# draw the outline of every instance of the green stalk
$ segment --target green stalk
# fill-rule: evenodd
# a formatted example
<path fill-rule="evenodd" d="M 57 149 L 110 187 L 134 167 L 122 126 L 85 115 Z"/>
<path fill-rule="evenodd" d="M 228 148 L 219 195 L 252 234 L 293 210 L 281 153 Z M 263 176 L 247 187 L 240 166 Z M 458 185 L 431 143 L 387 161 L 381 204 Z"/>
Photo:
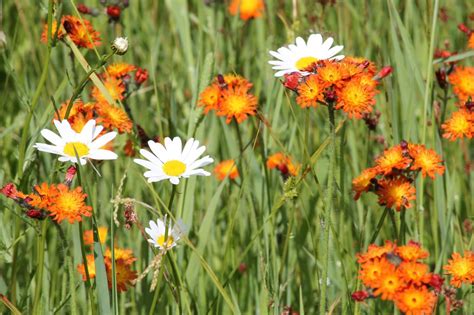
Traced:
<path fill-rule="evenodd" d="M 431 99 L 430 97 L 433 84 L 433 58 L 435 41 L 436 29 L 437 25 L 439 4 L 439 0 L 435 0 L 434 7 L 432 15 L 432 22 L 430 34 L 430 41 L 428 55 L 428 61 L 426 71 L 426 81 L 424 97 L 423 115 L 422 136 L 422 144 L 426 143 L 427 126 L 428 118 L 427 112 Z M 424 199 L 424 179 L 420 178 L 419 202 L 417 205 L 418 211 L 419 213 L 418 224 L 419 241 L 423 244 L 424 227 L 424 205 L 423 207 Z"/>
<path fill-rule="evenodd" d="M 44 270 L 44 248 L 46 233 L 46 229 L 48 221 L 46 218 L 42 223 L 41 234 L 37 242 L 37 271 L 36 284 L 35 289 L 35 293 L 33 307 L 33 314 L 41 313 L 38 309 L 40 302 L 41 297 L 42 285 Z"/>
<path fill-rule="evenodd" d="M 387 215 L 390 211 L 390 208 L 385 208 L 383 213 L 378 223 L 375 231 L 371 238 L 370 243 L 370 244 L 374 243 L 383 225 L 385 219 Z"/>
<path fill-rule="evenodd" d="M 94 295 L 91 286 L 90 274 L 89 273 L 86 255 L 84 242 L 83 237 L 83 228 L 82 221 L 79 221 L 79 236 L 81 248 L 81 252 L 83 263 L 85 268 L 86 280 L 85 285 L 86 283 L 86 290 L 90 299 L 91 307 L 92 314 L 95 314 L 95 308 Z"/>
<path fill-rule="evenodd" d="M 330 136 L 329 153 L 329 170 L 327 184 L 327 198 L 324 216 L 324 221 L 322 225 L 323 230 L 321 243 L 322 243 L 321 251 L 322 271 L 321 282 L 320 302 L 319 313 L 324 315 L 326 311 L 327 285 L 327 279 L 329 263 L 329 248 L 330 226 L 331 214 L 333 210 L 334 206 L 335 180 L 336 147 L 335 117 L 335 112 L 333 103 L 329 103 L 328 106 Z"/>

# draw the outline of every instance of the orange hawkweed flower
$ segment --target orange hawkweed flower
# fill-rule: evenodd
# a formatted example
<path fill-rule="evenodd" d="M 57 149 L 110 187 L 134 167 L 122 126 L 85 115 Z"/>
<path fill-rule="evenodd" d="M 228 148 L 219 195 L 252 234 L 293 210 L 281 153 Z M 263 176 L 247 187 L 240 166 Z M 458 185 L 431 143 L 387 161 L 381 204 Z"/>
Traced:
<path fill-rule="evenodd" d="M 474 67 L 462 67 L 460 66 L 455 68 L 455 69 L 448 77 L 450 82 L 453 86 L 454 92 L 462 102 L 468 101 L 469 97 L 474 98 Z"/>
<path fill-rule="evenodd" d="M 409 144 L 408 148 L 410 156 L 414 159 L 410 169 L 413 170 L 421 170 L 423 177 L 430 176 L 433 180 L 435 177 L 435 173 L 441 175 L 444 173 L 445 167 L 441 165 L 442 161 L 441 157 L 435 151 L 431 149 L 427 149 L 424 145 L 414 144 Z"/>
<path fill-rule="evenodd" d="M 464 251 L 464 258 L 457 252 L 452 253 L 452 259 L 449 260 L 447 265 L 443 267 L 447 274 L 451 275 L 451 279 L 450 284 L 454 286 L 459 288 L 463 283 L 470 284 L 474 284 L 474 252 L 470 251 Z"/>
<path fill-rule="evenodd" d="M 79 47 L 87 48 L 92 49 L 97 46 L 99 46 L 101 41 L 99 32 L 95 31 L 90 21 L 84 19 L 80 19 L 73 16 L 68 15 L 63 17 L 62 23 L 65 30 L 69 35 L 72 41 Z"/>
<path fill-rule="evenodd" d="M 342 61 L 348 71 L 350 76 L 354 76 L 361 73 L 365 71 L 365 72 L 369 74 L 373 77 L 376 74 L 377 70 L 376 64 L 362 57 L 346 56 Z"/>
<path fill-rule="evenodd" d="M 426 286 L 417 287 L 413 286 L 410 286 L 397 294 L 395 298 L 395 303 L 398 308 L 407 315 L 419 315 L 432 314 L 433 309 L 437 299 L 434 293 L 428 290 Z"/>
<path fill-rule="evenodd" d="M 455 141 L 456 139 L 466 137 L 470 139 L 474 137 L 474 112 L 471 112 L 465 109 L 461 109 L 452 113 L 450 118 L 442 124 L 442 128 L 444 131 L 443 137 L 451 141 Z"/>
<path fill-rule="evenodd" d="M 393 300 L 398 292 L 400 292 L 406 285 L 405 279 L 401 278 L 394 265 L 390 265 L 381 275 L 373 295 L 377 296 L 381 295 L 381 300 Z"/>
<path fill-rule="evenodd" d="M 402 278 L 406 281 L 413 284 L 420 285 L 423 283 L 428 283 L 431 278 L 431 274 L 429 273 L 429 269 L 428 265 L 414 261 L 403 261 L 398 267 L 398 271 Z"/>
<path fill-rule="evenodd" d="M 317 71 L 319 77 L 321 81 L 327 84 L 328 87 L 333 85 L 339 87 L 345 83 L 342 81 L 348 77 L 348 73 L 346 69 L 343 64 L 337 61 L 326 60 L 322 61 L 323 66 L 319 67 Z"/>
<path fill-rule="evenodd" d="M 372 179 L 374 179 L 377 175 L 379 171 L 377 167 L 372 167 L 374 168 L 369 168 L 364 170 L 359 176 L 353 179 L 352 184 L 352 189 L 355 193 L 354 198 L 356 200 L 358 200 L 363 192 L 367 192 L 370 188 L 372 184 L 371 183 Z"/>
<path fill-rule="evenodd" d="M 106 70 L 107 70 L 108 75 L 113 77 L 120 78 L 125 76 L 130 72 L 134 71 L 136 68 L 136 66 L 130 64 L 119 62 L 120 63 L 115 63 L 108 66 Z"/>
<path fill-rule="evenodd" d="M 387 240 L 383 246 L 378 246 L 375 244 L 370 244 L 368 247 L 367 252 L 363 254 L 361 253 L 356 254 L 357 259 L 358 263 L 362 264 L 376 258 L 380 258 L 384 256 L 389 253 L 393 252 L 396 248 L 396 244 L 388 240 Z"/>
<path fill-rule="evenodd" d="M 383 179 L 379 182 L 379 187 L 376 193 L 379 197 L 379 204 L 383 205 L 389 208 L 394 207 L 397 211 L 401 211 L 403 208 L 407 209 L 411 207 L 410 200 L 416 200 L 416 188 L 412 186 L 409 180 L 402 176 L 397 178 Z"/>
<path fill-rule="evenodd" d="M 402 260 L 407 261 L 418 261 L 416 260 L 427 258 L 429 255 L 428 251 L 424 250 L 420 245 L 419 243 L 410 240 L 407 245 L 399 246 L 395 249 L 395 254 L 399 256 Z"/>
<path fill-rule="evenodd" d="M 71 128 L 75 131 L 79 133 L 81 132 L 83 128 L 89 120 L 94 119 L 94 112 L 91 110 L 87 111 L 84 111 L 77 114 L 69 118 L 68 121 L 70 122 Z"/>
<path fill-rule="evenodd" d="M 257 18 L 262 16 L 265 7 L 264 0 L 232 0 L 228 8 L 230 14 L 235 16 L 238 13 L 240 13 L 240 18 L 243 20 L 248 20 L 252 18 Z"/>
<path fill-rule="evenodd" d="M 236 165 L 234 160 L 230 159 L 231 160 L 225 160 L 220 163 L 215 167 L 214 172 L 217 179 L 221 181 L 225 179 L 227 176 L 231 179 L 234 179 L 240 176 Z"/>
<path fill-rule="evenodd" d="M 96 274 L 95 261 L 94 254 L 88 254 L 86 257 L 87 263 L 87 267 L 89 275 L 90 280 L 91 279 L 95 278 Z M 85 281 L 87 281 L 87 275 L 85 271 L 85 265 L 83 264 L 81 264 L 77 266 L 77 269 L 82 276 L 82 280 Z"/>
<path fill-rule="evenodd" d="M 127 265 L 131 265 L 136 259 L 133 254 L 132 250 L 128 249 L 124 249 L 116 247 L 115 246 L 114 252 L 115 262 L 120 261 Z M 105 252 L 104 257 L 106 260 L 106 262 L 111 263 L 112 259 L 112 253 L 110 249 L 111 248 L 107 248 Z"/>
<path fill-rule="evenodd" d="M 116 278 L 117 292 L 123 292 L 127 290 L 129 286 L 133 286 L 133 280 L 135 280 L 137 276 L 137 273 L 131 269 L 131 266 L 119 260 L 116 260 L 115 269 L 116 275 L 115 273 Z M 112 266 L 107 264 L 106 265 L 107 276 L 109 288 L 113 287 L 112 286 Z"/>
<path fill-rule="evenodd" d="M 335 107 L 337 109 L 341 109 L 347 114 L 349 118 L 361 119 L 363 115 L 372 112 L 374 106 L 376 102 L 374 97 L 378 91 L 364 83 L 363 82 L 360 77 L 354 77 L 344 86 L 340 89 L 336 90 L 336 93 L 338 101 Z"/>
<path fill-rule="evenodd" d="M 57 194 L 54 199 L 54 202 L 46 210 L 50 211 L 53 219 L 59 223 L 63 220 L 67 220 L 71 224 L 77 221 L 82 221 L 82 216 L 90 217 L 92 214 L 92 207 L 85 204 L 85 200 L 87 195 L 82 192 L 82 188 L 78 187 L 71 191 L 66 185 L 62 184 L 57 184 Z"/>
<path fill-rule="evenodd" d="M 100 102 L 96 104 L 96 111 L 99 116 L 97 120 L 98 123 L 103 125 L 106 129 L 117 129 L 119 133 L 129 133 L 132 131 L 133 125 L 132 121 L 124 110 L 117 106 L 111 105 L 106 102 Z"/>
<path fill-rule="evenodd" d="M 469 37 L 468 42 L 468 47 L 472 49 L 474 49 L 474 32 L 472 32 Z"/>
<path fill-rule="evenodd" d="M 201 92 L 198 103 L 198 106 L 203 107 L 204 107 L 204 111 L 206 114 L 211 110 L 217 110 L 218 108 L 219 103 L 220 99 L 220 93 L 221 93 L 219 85 L 216 83 L 213 84 L 207 87 Z"/>
<path fill-rule="evenodd" d="M 222 90 L 221 97 L 221 101 L 217 111 L 217 116 L 227 116 L 226 123 L 229 124 L 233 118 L 239 123 L 247 119 L 248 115 L 252 116 L 256 114 L 257 104 L 257 99 L 254 95 L 247 93 L 247 89 L 238 88 L 236 89 L 226 89 Z"/>
<path fill-rule="evenodd" d="M 58 194 L 58 188 L 54 185 L 49 185 L 46 183 L 42 183 L 42 184 L 34 186 L 34 193 L 27 195 L 29 199 L 28 204 L 39 209 L 48 209 L 54 202 Z"/>
<path fill-rule="evenodd" d="M 371 287 L 378 287 L 380 281 L 383 274 L 393 266 L 385 257 L 381 258 L 376 258 L 372 260 L 368 261 L 361 265 L 361 269 L 359 272 L 359 277 L 362 281 L 364 285 Z"/>
<path fill-rule="evenodd" d="M 239 89 L 247 91 L 250 90 L 253 85 L 252 83 L 251 83 L 245 78 L 239 75 L 235 74 L 227 74 L 223 76 L 226 87 L 231 89 L 235 89 L 239 88 Z M 219 80 L 216 78 L 213 83 L 219 84 Z"/>
<path fill-rule="evenodd" d="M 298 96 L 296 100 L 299 105 L 303 108 L 311 107 L 316 107 L 318 104 L 318 102 L 324 102 L 324 92 L 327 86 L 327 84 L 320 80 L 318 75 L 313 74 L 308 76 L 307 76 L 305 81 L 299 84 L 298 89 L 297 87 Z"/>
<path fill-rule="evenodd" d="M 103 83 L 107 90 L 113 100 L 123 100 L 124 98 L 125 86 L 121 80 L 111 76 L 105 76 Z M 97 86 L 94 86 L 92 90 L 92 97 L 99 103 L 103 102 L 107 102 L 107 99 L 98 88 Z"/>
<path fill-rule="evenodd" d="M 52 22 L 51 33 L 51 37 L 53 38 L 57 31 L 57 37 L 58 39 L 62 39 L 64 35 L 64 33 L 62 29 L 60 27 L 58 31 L 58 24 L 56 20 L 53 20 Z M 48 23 L 45 23 L 43 27 L 43 30 L 41 36 L 41 42 L 46 43 L 47 43 L 48 35 Z"/>
<path fill-rule="evenodd" d="M 284 176 L 288 175 L 295 176 L 298 174 L 299 169 L 299 165 L 293 163 L 292 158 L 284 154 L 285 153 L 278 152 L 268 157 L 267 161 L 266 162 L 267 168 L 272 169 L 278 169 Z"/>
<path fill-rule="evenodd" d="M 411 160 L 404 151 L 400 145 L 398 145 L 384 151 L 382 155 L 376 159 L 375 163 L 379 169 L 379 171 L 385 175 L 389 174 L 395 169 L 403 170 L 407 168 L 411 164 Z"/>
<path fill-rule="evenodd" d="M 93 230 L 85 230 L 83 236 L 85 246 L 86 245 L 94 245 Z M 102 227 L 98 227 L 99 241 L 102 245 L 103 244 L 106 242 L 108 229 L 107 227 L 100 226 Z"/>

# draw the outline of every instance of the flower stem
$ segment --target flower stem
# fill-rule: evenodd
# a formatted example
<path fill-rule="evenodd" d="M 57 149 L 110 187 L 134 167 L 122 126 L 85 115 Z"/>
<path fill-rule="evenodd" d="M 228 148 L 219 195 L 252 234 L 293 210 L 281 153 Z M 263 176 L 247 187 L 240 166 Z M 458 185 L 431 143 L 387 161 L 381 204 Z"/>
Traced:
<path fill-rule="evenodd" d="M 389 208 L 385 208 L 383 213 L 378 223 L 375 231 L 371 238 L 370 243 L 370 244 L 374 243 L 383 225 L 385 219 L 390 210 Z"/>
<path fill-rule="evenodd" d="M 322 246 L 321 253 L 322 269 L 319 314 L 326 314 L 327 285 L 327 281 L 329 262 L 329 254 L 328 252 L 329 248 L 330 226 L 331 214 L 333 210 L 334 206 L 335 180 L 336 147 L 335 115 L 334 105 L 330 102 L 328 105 L 330 137 L 329 152 L 329 170 L 327 184 L 327 198 L 323 222 L 322 223 Z"/>
<path fill-rule="evenodd" d="M 83 237 L 83 228 L 82 221 L 79 221 L 79 236 L 81 248 L 81 253 L 85 271 L 86 277 L 86 283 L 85 281 L 86 288 L 90 301 L 92 314 L 95 314 L 95 308 L 94 295 L 92 291 L 91 283 L 90 278 L 88 267 L 87 259 L 86 255 L 84 242 Z"/>
<path fill-rule="evenodd" d="M 32 314 L 42 313 L 38 309 L 40 303 L 42 287 L 43 276 L 44 270 L 44 248 L 46 229 L 48 221 L 46 218 L 41 224 L 41 234 L 39 237 L 37 244 L 37 265 L 38 263 L 37 272 L 36 283 L 34 301 Z"/>

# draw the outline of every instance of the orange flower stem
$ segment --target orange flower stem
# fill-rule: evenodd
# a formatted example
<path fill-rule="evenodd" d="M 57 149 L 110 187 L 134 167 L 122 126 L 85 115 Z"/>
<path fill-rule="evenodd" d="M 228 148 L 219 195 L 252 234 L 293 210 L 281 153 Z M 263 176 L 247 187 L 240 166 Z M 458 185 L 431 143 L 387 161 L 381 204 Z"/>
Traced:
<path fill-rule="evenodd" d="M 321 254 L 322 270 L 321 279 L 319 314 L 326 314 L 327 286 L 327 281 L 329 262 L 329 240 L 330 234 L 331 216 L 334 206 L 335 178 L 336 150 L 336 141 L 335 118 L 335 111 L 333 103 L 329 103 L 327 107 L 328 109 L 330 138 L 329 149 L 329 169 L 327 183 L 327 196 L 326 205 L 324 213 L 324 218 L 321 223 L 322 231 L 321 243 L 322 243 Z"/>
<path fill-rule="evenodd" d="M 385 208 L 383 213 L 378 223 L 375 231 L 371 238 L 370 242 L 369 242 L 370 244 L 374 243 L 377 238 L 378 235 L 382 227 L 384 222 L 387 215 L 390 211 L 390 209 L 389 208 Z"/>

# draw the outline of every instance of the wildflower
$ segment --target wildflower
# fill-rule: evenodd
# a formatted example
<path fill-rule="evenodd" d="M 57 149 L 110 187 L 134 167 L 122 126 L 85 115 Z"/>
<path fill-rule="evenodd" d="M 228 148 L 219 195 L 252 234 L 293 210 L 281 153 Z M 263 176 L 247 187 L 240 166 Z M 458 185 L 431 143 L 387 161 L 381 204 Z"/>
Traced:
<path fill-rule="evenodd" d="M 136 72 L 135 73 L 135 80 L 136 84 L 140 85 L 147 81 L 148 77 L 148 72 L 147 70 L 142 68 L 138 68 Z"/>
<path fill-rule="evenodd" d="M 51 30 L 51 38 L 55 38 L 54 37 L 57 31 L 57 39 L 59 40 L 63 38 L 64 37 L 64 33 L 61 27 L 58 31 L 58 24 L 56 20 L 54 20 L 52 21 Z M 44 28 L 43 26 L 43 31 L 41 35 L 41 42 L 46 43 L 47 43 L 48 39 L 48 33 L 47 35 L 48 27 L 48 23 L 45 23 Z"/>
<path fill-rule="evenodd" d="M 386 77 L 392 73 L 393 72 L 393 68 L 390 66 L 384 66 L 380 71 L 374 78 L 374 80 L 378 80 L 378 81 Z"/>
<path fill-rule="evenodd" d="M 374 292 L 374 295 L 377 296 L 381 295 L 381 300 L 393 300 L 399 291 L 405 287 L 406 283 L 399 275 L 399 273 L 396 269 L 394 265 L 390 265 L 384 272 L 381 276 L 377 284 L 376 289 Z"/>
<path fill-rule="evenodd" d="M 432 314 L 433 309 L 436 302 L 436 297 L 434 293 L 429 291 L 426 286 L 417 287 L 411 286 L 398 293 L 395 299 L 395 304 L 400 310 L 408 315 L 425 314 Z"/>
<path fill-rule="evenodd" d="M 79 157 L 79 162 L 83 165 L 87 164 L 87 159 L 102 160 L 112 160 L 117 158 L 117 155 L 112 151 L 101 149 L 106 144 L 116 137 L 116 132 L 110 132 L 98 137 L 103 129 L 103 126 L 96 126 L 96 120 L 89 120 L 79 133 L 73 130 L 67 120 L 59 121 L 54 119 L 54 123 L 59 133 L 59 136 L 48 129 L 44 129 L 40 132 L 44 138 L 53 144 L 36 143 L 34 147 L 41 151 L 60 155 L 59 161 L 63 162 L 70 161 L 74 163 L 78 163 L 76 156 Z"/>
<path fill-rule="evenodd" d="M 359 277 L 366 286 L 377 286 L 383 274 L 389 269 L 391 265 L 389 261 L 384 257 L 380 258 L 376 258 L 369 261 L 361 265 L 361 269 L 359 273 Z"/>
<path fill-rule="evenodd" d="M 470 284 L 474 284 L 474 252 L 470 251 L 464 251 L 464 258 L 458 253 L 454 252 L 452 255 L 452 259 L 449 260 L 447 265 L 442 268 L 451 276 L 450 284 L 456 287 L 461 287 L 462 283 Z"/>
<path fill-rule="evenodd" d="M 313 34 L 309 36 L 307 43 L 301 37 L 297 37 L 294 46 L 293 44 L 286 47 L 282 47 L 275 51 L 270 51 L 269 53 L 278 60 L 273 60 L 269 61 L 269 64 L 273 65 L 273 69 L 278 71 L 274 74 L 277 78 L 289 73 L 298 72 L 304 75 L 308 75 L 310 73 L 304 70 L 319 60 L 331 59 L 329 60 L 340 60 L 345 57 L 342 55 L 337 55 L 343 48 L 343 46 L 335 46 L 331 48 L 334 41 L 332 37 L 330 37 L 323 42 L 322 34 Z"/>
<path fill-rule="evenodd" d="M 362 290 L 360 291 L 352 292 L 351 297 L 354 301 L 361 302 L 365 300 L 370 297 L 370 294 L 366 291 Z"/>
<path fill-rule="evenodd" d="M 466 101 L 470 98 L 474 98 L 474 67 L 456 67 L 454 71 L 448 77 L 450 82 L 453 86 L 454 92 L 462 102 Z"/>
<path fill-rule="evenodd" d="M 332 60 L 324 60 L 321 67 L 318 67 L 317 73 L 321 81 L 326 83 L 327 86 L 334 86 L 339 87 L 345 84 L 343 80 L 347 78 L 348 74 L 343 64 L 339 62 Z"/>
<path fill-rule="evenodd" d="M 166 250 L 170 249 L 175 246 L 177 241 L 184 235 L 187 233 L 187 228 L 181 220 L 178 220 L 175 225 L 171 226 L 171 221 L 166 228 L 166 217 L 164 221 L 157 219 L 156 223 L 152 219 L 149 223 L 150 227 L 145 229 L 146 233 L 152 238 L 147 240 L 155 247 Z"/>
<path fill-rule="evenodd" d="M 299 105 L 303 108 L 310 107 L 310 106 L 315 107 L 318 105 L 318 102 L 324 102 L 324 92 L 327 85 L 319 79 L 319 75 L 311 74 L 306 79 L 306 80 L 299 85 L 297 90 L 298 96 L 296 100 Z"/>
<path fill-rule="evenodd" d="M 220 99 L 220 89 L 217 83 L 215 83 L 207 87 L 201 92 L 198 103 L 198 106 L 204 107 L 204 111 L 206 114 L 211 110 L 217 110 Z"/>
<path fill-rule="evenodd" d="M 368 168 L 363 171 L 359 176 L 353 179 L 352 184 L 352 188 L 355 193 L 354 198 L 354 200 L 358 200 L 363 192 L 365 192 L 369 191 L 372 186 L 372 180 L 376 177 L 378 173 L 378 169 L 376 168 Z"/>
<path fill-rule="evenodd" d="M 248 115 L 252 116 L 256 114 L 257 102 L 256 97 L 251 94 L 248 94 L 246 90 L 238 88 L 236 89 L 226 89 L 222 91 L 221 96 L 221 100 L 220 105 L 217 110 L 217 115 L 222 116 L 227 116 L 226 122 L 227 124 L 231 122 L 233 118 L 239 123 L 246 120 Z"/>
<path fill-rule="evenodd" d="M 175 185 L 179 184 L 180 178 L 187 178 L 193 175 L 208 176 L 211 174 L 201 168 L 213 162 L 213 159 L 208 156 L 198 159 L 204 152 L 206 148 L 206 146 L 199 147 L 199 141 L 190 138 L 182 149 L 182 140 L 177 136 L 172 140 L 167 136 L 164 141 L 165 145 L 149 140 L 148 144 L 152 152 L 142 149 L 139 152 L 148 160 L 138 159 L 134 159 L 134 162 L 149 169 L 149 171 L 145 172 L 143 176 L 147 177 L 149 182 L 154 182 L 169 179 L 171 183 Z"/>
<path fill-rule="evenodd" d="M 130 72 L 134 71 L 137 68 L 133 65 L 121 62 L 118 63 L 115 63 L 108 66 L 106 70 L 107 70 L 108 75 L 113 77 L 120 78 L 125 76 Z"/>
<path fill-rule="evenodd" d="M 403 170 L 407 168 L 411 164 L 411 160 L 405 153 L 401 146 L 398 145 L 386 150 L 385 150 L 381 156 L 376 159 L 376 165 L 379 169 L 379 171 L 385 175 L 392 173 L 394 169 Z"/>
<path fill-rule="evenodd" d="M 103 82 L 104 85 L 113 100 L 123 100 L 124 98 L 125 87 L 122 80 L 116 78 L 111 76 L 106 76 Z M 109 100 L 102 93 L 97 86 L 94 86 L 91 93 L 93 98 L 99 103 L 103 102 L 107 102 Z"/>
<path fill-rule="evenodd" d="M 398 272 L 404 280 L 410 283 L 417 285 L 421 285 L 424 283 L 429 283 L 431 276 L 429 273 L 429 269 L 428 265 L 414 261 L 405 261 L 400 264 L 398 268 Z"/>
<path fill-rule="evenodd" d="M 118 37 L 116 38 L 115 38 L 111 46 L 112 49 L 116 54 L 121 55 L 122 55 L 126 53 L 128 49 L 128 41 L 127 37 Z"/>
<path fill-rule="evenodd" d="M 58 194 L 58 188 L 54 185 L 49 185 L 46 183 L 42 183 L 42 184 L 34 186 L 34 193 L 28 194 L 28 204 L 33 207 L 40 209 L 47 209 L 55 203 L 55 200 Z"/>
<path fill-rule="evenodd" d="M 377 92 L 373 87 L 367 86 L 367 84 L 363 84 L 360 78 L 356 77 L 348 82 L 345 86 L 337 90 L 336 93 L 338 101 L 335 107 L 337 109 L 341 109 L 346 112 L 349 118 L 353 118 L 361 119 L 364 114 L 372 112 L 373 107 L 376 102 L 374 97 Z"/>
<path fill-rule="evenodd" d="M 294 164 L 291 157 L 284 154 L 285 153 L 278 152 L 268 157 L 266 163 L 267 168 L 272 169 L 277 169 L 281 172 L 283 176 L 296 176 L 298 173 L 299 169 L 299 165 Z"/>
<path fill-rule="evenodd" d="M 87 266 L 87 270 L 89 275 L 89 279 L 91 279 L 95 278 L 96 274 L 95 261 L 94 256 L 93 254 L 89 254 L 86 256 Z M 85 265 L 83 264 L 81 264 L 77 266 L 77 269 L 82 276 L 82 280 L 85 281 L 87 281 L 87 275 L 85 269 Z"/>
<path fill-rule="evenodd" d="M 410 169 L 413 170 L 421 170 L 423 178 L 424 177 L 428 176 L 434 179 L 436 173 L 440 175 L 444 174 L 445 166 L 441 165 L 442 161 L 441 157 L 432 149 L 428 149 L 423 145 L 413 144 L 409 144 L 409 155 L 413 158 L 413 162 Z"/>
<path fill-rule="evenodd" d="M 240 13 L 240 18 L 245 21 L 253 18 L 257 18 L 262 16 L 265 7 L 264 0 L 232 0 L 228 8 L 230 14 L 234 16 Z"/>
<path fill-rule="evenodd" d="M 120 19 L 121 11 L 121 10 L 120 6 L 116 5 L 109 5 L 108 7 L 107 5 L 106 12 L 107 14 L 111 19 L 116 21 Z"/>
<path fill-rule="evenodd" d="M 389 179 L 382 179 L 379 183 L 380 186 L 376 192 L 379 197 L 379 204 L 383 205 L 389 208 L 394 207 L 397 211 L 401 211 L 403 207 L 406 209 L 411 207 L 410 200 L 416 200 L 416 189 L 411 184 L 409 180 L 405 177 L 401 176 L 401 177 Z"/>
<path fill-rule="evenodd" d="M 99 46 L 101 41 L 99 32 L 95 31 L 90 21 L 83 19 L 77 18 L 73 16 L 68 15 L 63 17 L 62 23 L 66 31 L 70 37 L 73 42 L 79 47 L 87 48 L 92 49 L 97 46 Z"/>
<path fill-rule="evenodd" d="M 124 249 L 116 247 L 114 249 L 114 253 L 115 261 L 117 262 L 119 261 L 126 265 L 131 265 L 134 261 L 138 260 L 134 257 L 132 250 L 128 249 Z M 111 264 L 112 258 L 112 251 L 108 248 L 107 248 L 104 255 L 104 259 L 109 263 Z"/>
<path fill-rule="evenodd" d="M 474 32 L 470 32 L 472 33 L 469 36 L 468 43 L 468 47 L 472 49 L 474 49 Z"/>
<path fill-rule="evenodd" d="M 93 230 L 85 230 L 83 236 L 85 246 L 86 245 L 94 245 Z M 104 244 L 106 242 L 107 236 L 107 231 L 108 231 L 107 227 L 101 226 L 102 227 L 98 227 L 98 231 L 99 239 L 100 244 Z"/>
<path fill-rule="evenodd" d="M 131 266 L 126 264 L 119 260 L 116 260 L 115 267 L 115 274 L 117 289 L 118 292 L 122 292 L 127 291 L 128 287 L 134 285 L 134 281 L 137 277 L 137 273 L 131 269 Z M 109 267 L 106 263 L 106 268 L 108 284 L 109 288 L 113 287 L 112 286 L 112 268 L 111 263 Z"/>
<path fill-rule="evenodd" d="M 399 246 L 395 249 L 395 253 L 402 259 L 405 261 L 418 261 L 416 260 L 427 258 L 429 255 L 428 251 L 424 250 L 420 245 L 419 243 L 410 240 L 407 245 Z"/>
<path fill-rule="evenodd" d="M 220 163 L 215 167 L 214 172 L 218 180 L 223 181 L 227 176 L 231 179 L 235 179 L 240 176 L 236 165 L 234 160 L 230 159 L 231 160 L 225 160 Z"/>
<path fill-rule="evenodd" d="M 301 81 L 302 75 L 298 72 L 294 72 L 288 74 L 288 73 L 284 75 L 284 79 L 283 84 L 286 88 L 296 91 Z"/>
<path fill-rule="evenodd" d="M 96 104 L 96 111 L 99 116 L 97 122 L 103 125 L 106 129 L 111 129 L 115 128 L 120 133 L 131 133 L 133 126 L 133 124 L 126 112 L 119 107 L 110 104 L 104 101 Z"/>
<path fill-rule="evenodd" d="M 364 263 L 376 258 L 381 258 L 390 253 L 394 251 L 396 247 L 396 244 L 388 240 L 387 240 L 383 246 L 378 246 L 375 244 L 370 244 L 366 253 L 362 254 L 360 253 L 356 255 L 358 259 L 358 263 Z"/>
<path fill-rule="evenodd" d="M 452 113 L 450 118 L 441 126 L 444 131 L 443 137 L 451 141 L 455 141 L 456 139 L 465 137 L 469 139 L 474 138 L 474 112 L 465 109 L 461 109 Z"/>
<path fill-rule="evenodd" d="M 92 207 L 86 205 L 84 202 L 87 195 L 82 192 L 82 188 L 78 187 L 73 190 L 69 190 L 67 186 L 63 184 L 57 184 L 57 190 L 58 190 L 57 194 L 54 198 L 54 202 L 47 209 L 51 214 L 52 218 L 59 223 L 63 220 L 67 220 L 71 224 L 77 221 L 82 221 L 82 216 L 90 217 L 92 214 Z"/>
<path fill-rule="evenodd" d="M 8 198 L 15 200 L 17 200 L 19 197 L 19 193 L 14 183 L 8 183 L 0 189 L 0 193 L 7 197 Z"/>

